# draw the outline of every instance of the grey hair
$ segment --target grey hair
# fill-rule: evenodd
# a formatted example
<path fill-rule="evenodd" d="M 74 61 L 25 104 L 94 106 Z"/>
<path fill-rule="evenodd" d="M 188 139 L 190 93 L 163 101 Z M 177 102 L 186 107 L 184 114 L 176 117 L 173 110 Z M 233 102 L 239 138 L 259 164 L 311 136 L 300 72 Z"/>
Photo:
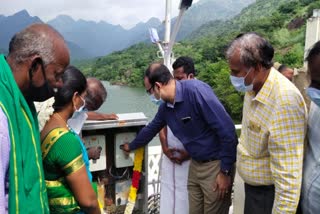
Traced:
<path fill-rule="evenodd" d="M 231 43 L 228 48 L 226 52 L 226 57 L 229 61 L 236 51 L 239 51 L 240 57 L 240 61 L 244 66 L 248 67 L 255 67 L 260 64 L 263 67 L 267 69 L 272 68 L 273 64 L 272 60 L 274 55 L 274 50 L 270 43 L 265 39 L 256 33 L 250 32 L 251 33 L 242 34 L 236 37 Z"/>
<path fill-rule="evenodd" d="M 107 96 L 107 92 L 104 86 L 100 80 L 96 79 L 97 78 L 89 77 L 91 78 L 87 78 L 87 95 L 85 96 L 86 106 L 89 111 L 94 111 L 100 108 L 101 106 L 105 101 Z"/>
<path fill-rule="evenodd" d="M 42 59 L 45 66 L 54 62 L 55 58 L 54 53 L 53 40 L 54 40 L 53 36 L 43 31 L 32 28 L 32 25 L 27 28 L 15 34 L 12 38 L 9 44 L 9 56 L 18 64 L 23 62 L 30 57 L 35 55 L 39 55 Z M 57 35 L 61 36 L 57 31 L 50 27 Z"/>

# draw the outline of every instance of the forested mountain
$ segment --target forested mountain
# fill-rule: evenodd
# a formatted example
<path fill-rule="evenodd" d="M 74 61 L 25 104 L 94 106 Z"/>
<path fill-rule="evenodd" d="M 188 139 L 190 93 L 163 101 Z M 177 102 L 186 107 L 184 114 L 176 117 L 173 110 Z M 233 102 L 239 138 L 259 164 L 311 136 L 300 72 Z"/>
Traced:
<path fill-rule="evenodd" d="M 43 22 L 39 17 L 35 16 L 30 16 L 28 12 L 25 10 L 23 10 L 19 12 L 7 17 L 5 16 L 0 16 L 0 53 L 2 53 L 7 54 L 10 40 L 15 33 L 20 31 L 29 25 L 35 23 L 43 23 Z M 72 42 L 66 41 L 67 44 L 70 50 L 72 58 L 81 59 L 90 57 L 90 55 L 84 50 L 77 45 Z"/>
<path fill-rule="evenodd" d="M 29 15 L 27 11 L 23 10 L 13 15 L 7 17 L 3 16 L 0 17 L 0 48 L 5 49 L 7 50 L 9 42 L 12 36 L 17 32 L 21 30 L 27 26 L 33 23 L 42 23 L 42 21 L 36 16 L 33 17 Z"/>
<path fill-rule="evenodd" d="M 182 39 L 188 38 L 190 34 L 204 24 L 205 24 L 214 20 L 226 20 L 233 17 L 241 12 L 242 9 L 255 1 L 256 0 L 200 0 L 200 1 L 192 5 L 186 12 L 183 18 L 183 22 L 182 22 L 180 30 L 177 36 L 178 41 Z M 175 17 L 171 22 L 175 23 Z M 159 33 L 163 33 L 163 28 Z"/>
<path fill-rule="evenodd" d="M 47 23 L 51 25 L 57 29 L 68 40 L 78 45 L 85 50 L 92 56 L 102 56 L 111 53 L 111 52 L 121 50 L 139 42 L 149 42 L 148 28 L 152 27 L 157 28 L 161 36 L 163 34 L 164 30 L 160 20 L 156 18 L 151 18 L 145 23 L 139 23 L 131 29 L 127 30 L 118 25 L 114 25 L 104 22 L 97 22 L 81 20 L 76 21 L 70 17 L 65 15 L 61 15 Z M 187 11 L 179 33 L 177 39 L 180 40 L 185 38 L 193 31 L 203 24 L 213 20 L 222 19 L 224 20 L 238 14 L 242 8 L 255 1 L 256 0 L 201 0 L 196 3 Z M 172 23 L 174 24 L 176 18 L 172 18 Z"/>
<path fill-rule="evenodd" d="M 138 24 L 130 30 L 125 29 L 119 25 L 113 25 L 103 21 L 98 22 L 82 20 L 82 19 L 76 21 L 69 16 L 64 15 L 60 15 L 47 23 L 52 26 L 60 32 L 65 38 L 67 40 L 72 42 L 88 52 L 92 57 L 97 56 L 102 56 L 110 53 L 114 51 L 120 50 L 142 41 L 147 40 L 148 36 L 148 27 L 157 27 L 161 24 L 160 20 L 153 18 L 147 22 Z"/>
<path fill-rule="evenodd" d="M 276 49 L 276 53 L 275 60 L 293 67 L 300 67 L 303 63 L 305 33 L 306 19 L 311 16 L 313 9 L 320 8 L 320 1 L 302 0 L 260 0 L 246 8 L 236 17 L 229 20 L 210 23 L 207 27 L 203 26 L 194 32 L 191 37 L 175 45 L 174 49 L 175 57 L 186 55 L 194 58 L 199 79 L 204 81 L 211 85 L 213 89 L 233 118 L 238 121 L 241 119 L 242 100 L 243 94 L 236 92 L 232 86 L 229 79 L 229 69 L 224 56 L 224 51 L 231 40 L 237 35 L 242 32 L 255 31 L 266 37 Z M 116 52 L 104 57 L 98 58 L 90 63 L 80 66 L 83 71 L 90 75 L 119 84 L 120 83 L 135 86 L 142 86 L 143 73 L 150 62 L 160 60 L 157 56 L 157 50 L 156 46 L 141 43 L 133 46 L 123 51 Z"/>
<path fill-rule="evenodd" d="M 241 30 L 242 27 L 248 23 L 253 22 L 261 19 L 265 17 L 271 17 L 272 13 L 276 11 L 280 5 L 285 4 L 283 5 L 289 4 L 290 0 L 257 0 L 256 3 L 249 6 L 243 9 L 240 14 L 236 15 L 234 18 L 228 21 L 217 20 L 208 22 L 200 27 L 190 35 L 189 39 L 193 39 L 198 38 L 204 36 L 210 36 L 208 35 L 215 36 L 229 34 L 230 32 L 237 31 Z"/>
<path fill-rule="evenodd" d="M 0 23 L 5 17 L 6 16 L 1 15 L 0 16 Z"/>
<path fill-rule="evenodd" d="M 151 18 L 146 22 L 137 23 L 132 29 L 125 29 L 119 25 L 113 25 L 104 21 L 99 22 L 83 20 L 75 20 L 71 17 L 66 15 L 60 15 L 47 22 L 60 32 L 68 42 L 69 47 L 71 50 L 71 59 L 83 59 L 106 55 L 114 51 L 118 51 L 140 42 L 144 42 L 149 43 L 148 29 L 151 27 L 157 28 L 161 35 L 164 30 L 161 20 L 155 18 Z M 199 0 L 186 12 L 180 32 L 178 36 L 178 40 L 185 38 L 194 30 L 203 24 L 218 19 L 227 19 L 239 13 L 242 8 L 256 0 Z M 14 33 L 19 31 L 28 25 L 37 22 L 43 22 L 37 17 L 30 16 L 25 9 L 13 15 L 7 17 L 0 14 L 0 48 L 7 50 L 9 41 Z M 175 19 L 174 17 L 171 22 L 174 23 Z"/>

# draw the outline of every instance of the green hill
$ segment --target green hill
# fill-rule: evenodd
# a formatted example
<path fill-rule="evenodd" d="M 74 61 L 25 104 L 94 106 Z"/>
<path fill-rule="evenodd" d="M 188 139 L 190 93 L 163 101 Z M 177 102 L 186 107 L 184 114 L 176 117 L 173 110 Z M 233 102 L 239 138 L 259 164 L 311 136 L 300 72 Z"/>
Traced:
<path fill-rule="evenodd" d="M 213 21 L 206 24 L 202 26 L 195 31 L 190 35 L 190 38 L 193 39 L 210 36 L 216 36 L 228 34 L 232 32 L 239 31 L 247 23 L 254 22 L 263 18 L 272 16 L 272 14 L 278 9 L 280 5 L 286 5 L 293 1 L 291 0 L 257 0 L 256 3 L 250 5 L 242 10 L 241 13 L 230 20 L 225 22 L 221 21 Z"/>
<path fill-rule="evenodd" d="M 229 78 L 229 69 L 226 61 L 224 55 L 225 50 L 231 40 L 237 35 L 242 32 L 255 31 L 263 35 L 269 40 L 276 50 L 275 60 L 293 67 L 301 67 L 303 63 L 305 33 L 306 19 L 311 16 L 313 8 L 320 8 L 320 1 L 302 0 L 259 0 L 246 8 L 236 17 L 226 21 L 215 21 L 200 27 L 199 29 L 192 33 L 191 37 L 175 45 L 174 49 L 175 57 L 186 55 L 194 58 L 198 75 L 198 79 L 205 81 L 211 86 L 228 111 L 235 120 L 239 121 L 241 118 L 241 114 L 243 94 L 236 92 L 231 85 Z M 86 73 L 114 83 L 138 86 L 142 86 L 143 73 L 149 63 L 160 60 L 157 56 L 157 47 L 150 45 L 141 43 L 133 46 L 123 51 L 113 53 L 105 57 L 99 58 L 92 62 L 81 67 Z"/>
<path fill-rule="evenodd" d="M 240 13 L 243 8 L 252 3 L 256 0 L 200 0 L 200 1 L 192 5 L 186 12 L 183 18 L 183 22 L 181 23 L 181 27 L 177 36 L 177 40 L 179 41 L 182 39 L 188 38 L 193 31 L 198 28 L 204 24 L 217 19 L 226 20 L 231 18 Z"/>

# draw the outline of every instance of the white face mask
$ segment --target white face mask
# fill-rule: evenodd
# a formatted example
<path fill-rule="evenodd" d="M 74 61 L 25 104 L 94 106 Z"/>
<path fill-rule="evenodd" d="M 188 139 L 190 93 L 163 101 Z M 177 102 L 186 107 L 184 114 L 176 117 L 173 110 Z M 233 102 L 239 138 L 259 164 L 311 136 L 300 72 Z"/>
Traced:
<path fill-rule="evenodd" d="M 232 84 L 237 91 L 242 92 L 252 91 L 253 89 L 253 83 L 252 83 L 249 85 L 245 85 L 245 79 L 251 71 L 251 68 L 246 75 L 247 76 L 241 77 L 237 77 L 230 75 L 230 79 Z"/>
<path fill-rule="evenodd" d="M 87 115 L 85 108 L 85 100 L 82 99 L 82 96 L 81 98 L 84 104 L 78 109 L 74 112 L 72 116 L 67 122 L 69 126 L 75 133 L 80 134 L 82 128 L 88 116 Z"/>

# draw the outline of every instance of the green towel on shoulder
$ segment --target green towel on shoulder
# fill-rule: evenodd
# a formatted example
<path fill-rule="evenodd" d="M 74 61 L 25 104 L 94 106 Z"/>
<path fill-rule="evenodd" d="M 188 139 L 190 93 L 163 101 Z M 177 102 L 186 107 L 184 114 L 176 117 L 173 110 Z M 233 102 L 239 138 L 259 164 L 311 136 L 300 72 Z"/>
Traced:
<path fill-rule="evenodd" d="M 9 214 L 17 213 L 29 214 L 44 213 L 49 213 L 47 194 L 45 185 L 40 145 L 40 137 L 37 119 L 33 103 L 29 106 L 15 81 L 12 72 L 3 55 L 0 55 L 0 106 L 7 117 L 10 137 L 10 158 L 9 181 Z"/>

